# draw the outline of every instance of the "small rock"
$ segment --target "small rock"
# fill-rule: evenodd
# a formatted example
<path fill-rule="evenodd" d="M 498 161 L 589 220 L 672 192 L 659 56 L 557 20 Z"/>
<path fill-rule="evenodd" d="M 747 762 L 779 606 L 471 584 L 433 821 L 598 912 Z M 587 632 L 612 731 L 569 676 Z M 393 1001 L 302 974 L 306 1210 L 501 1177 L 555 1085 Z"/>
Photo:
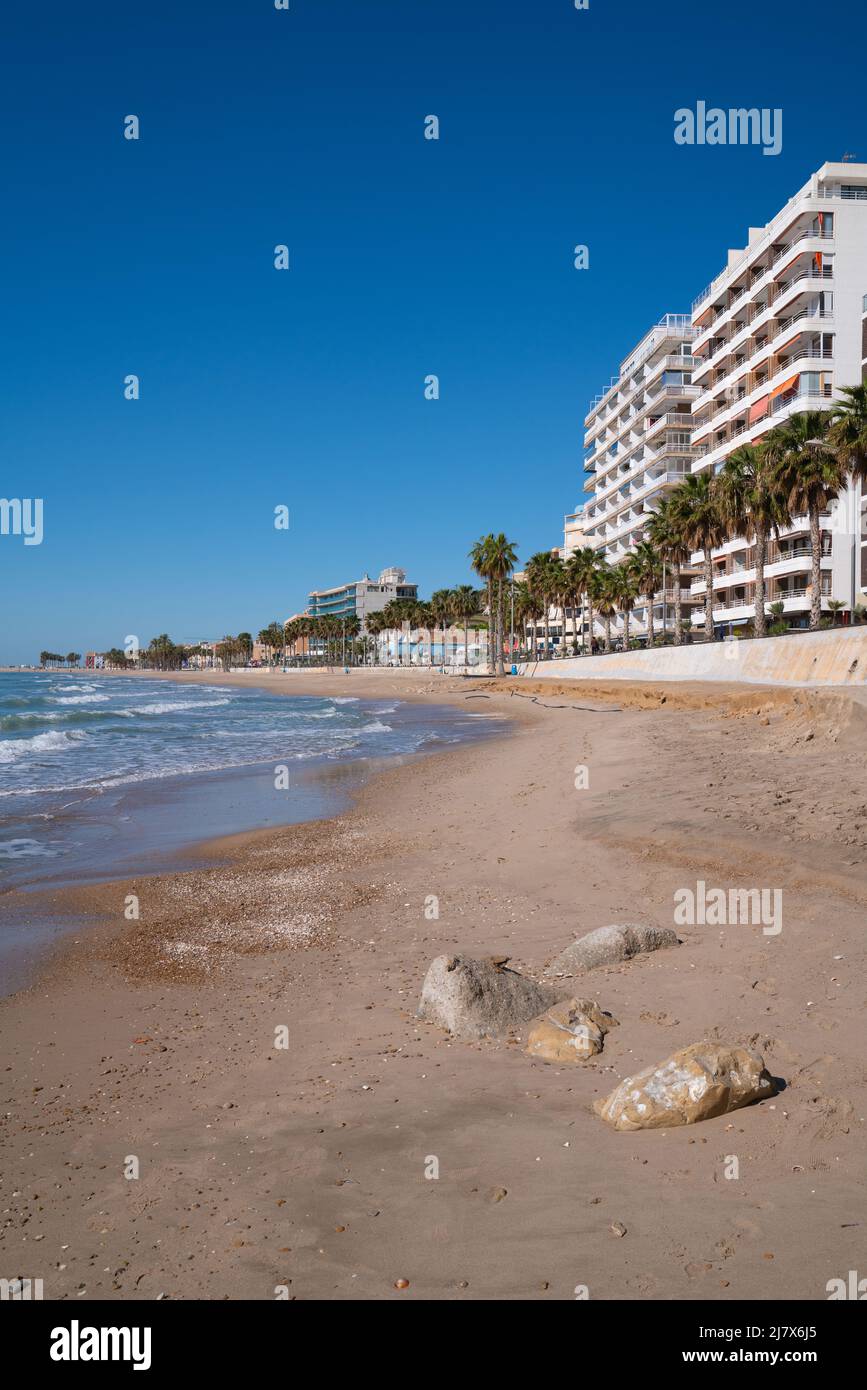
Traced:
<path fill-rule="evenodd" d="M 618 1020 L 603 1012 L 595 1001 L 573 998 L 552 1007 L 532 1024 L 525 1049 L 527 1054 L 547 1062 L 574 1063 L 584 1061 L 602 1051 L 605 1036 L 611 1027 L 618 1026 Z"/>

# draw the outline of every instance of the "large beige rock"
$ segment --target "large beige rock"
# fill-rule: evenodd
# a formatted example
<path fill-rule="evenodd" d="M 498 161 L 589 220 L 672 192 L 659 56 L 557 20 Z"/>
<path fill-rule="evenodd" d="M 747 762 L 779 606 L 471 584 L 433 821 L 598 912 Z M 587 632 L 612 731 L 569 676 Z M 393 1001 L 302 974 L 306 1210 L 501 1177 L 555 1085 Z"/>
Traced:
<path fill-rule="evenodd" d="M 508 956 L 480 960 L 467 956 L 439 956 L 432 962 L 423 984 L 418 1012 L 420 1017 L 457 1035 L 466 1037 L 501 1036 L 521 1027 L 557 1001 L 562 993 L 506 968 Z"/>
<path fill-rule="evenodd" d="M 629 1130 L 681 1126 L 716 1117 L 775 1094 L 775 1085 L 760 1055 L 751 1049 L 705 1041 L 694 1044 L 675 1053 L 662 1063 L 647 1068 L 622 1082 L 606 1099 L 595 1102 L 595 1111 L 617 1130 Z"/>
<path fill-rule="evenodd" d="M 602 1051 L 605 1036 L 611 1027 L 618 1026 L 618 1020 L 603 1012 L 595 1001 L 574 998 L 554 1005 L 532 1024 L 525 1050 L 527 1054 L 547 1062 L 574 1063 L 584 1061 Z"/>
<path fill-rule="evenodd" d="M 611 925 L 591 931 L 571 944 L 549 965 L 547 973 L 551 975 L 571 975 L 600 966 L 620 963 L 638 954 L 678 945 L 678 937 L 673 929 L 637 924 L 627 925 Z"/>

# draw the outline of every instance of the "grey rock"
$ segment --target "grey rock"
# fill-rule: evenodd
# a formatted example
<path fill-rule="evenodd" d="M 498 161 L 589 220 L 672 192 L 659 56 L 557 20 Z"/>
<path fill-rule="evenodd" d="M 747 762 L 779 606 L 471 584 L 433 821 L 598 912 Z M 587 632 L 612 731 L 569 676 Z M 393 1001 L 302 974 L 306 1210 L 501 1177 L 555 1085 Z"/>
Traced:
<path fill-rule="evenodd" d="M 563 994 L 552 987 L 540 984 L 506 967 L 507 956 L 483 960 L 461 955 L 437 957 L 432 963 L 424 980 L 418 1012 L 419 1017 L 461 1037 L 501 1036 L 521 1027 L 557 1002 Z"/>
<path fill-rule="evenodd" d="M 676 946 L 679 940 L 673 929 L 637 924 L 627 925 L 610 925 L 591 931 L 567 947 L 549 966 L 547 973 L 551 975 L 570 975 L 600 966 L 620 963 L 640 953 Z"/>

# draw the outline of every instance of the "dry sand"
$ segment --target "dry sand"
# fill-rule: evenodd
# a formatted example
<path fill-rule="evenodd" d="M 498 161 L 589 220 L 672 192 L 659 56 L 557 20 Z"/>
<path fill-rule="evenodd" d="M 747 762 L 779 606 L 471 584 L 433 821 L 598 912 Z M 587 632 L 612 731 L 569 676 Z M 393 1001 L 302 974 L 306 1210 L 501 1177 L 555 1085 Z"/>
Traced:
<path fill-rule="evenodd" d="M 826 1280 L 865 1266 L 865 846 L 864 707 L 852 693 L 442 680 L 436 677 L 358 673 L 256 678 L 271 689 L 456 701 L 511 718 L 509 737 L 415 761 L 372 778 L 349 813 L 333 821 L 248 835 L 216 845 L 213 869 L 65 892 L 61 908 L 101 918 L 57 954 L 38 984 L 3 1005 L 2 1275 L 43 1278 L 46 1299 L 271 1299 L 280 1284 L 301 1299 L 570 1299 L 582 1284 L 594 1299 L 826 1299 Z M 783 932 L 770 938 L 757 926 L 681 927 L 682 946 L 589 974 L 575 988 L 621 1020 L 598 1058 L 570 1069 L 529 1060 L 519 1042 L 458 1042 L 413 1017 L 427 964 L 440 952 L 510 955 L 515 966 L 535 974 L 577 935 L 610 922 L 673 924 L 673 893 L 700 878 L 710 885 L 783 889 Z M 774 1100 L 692 1128 L 630 1134 L 612 1132 L 590 1109 L 621 1078 L 702 1037 L 754 1044 L 786 1087 Z M 141 921 L 123 921 L 126 895 L 139 895 Z M 576 765 L 589 768 L 589 789 L 575 789 Z M 124 1178 L 128 1155 L 139 1159 L 139 1179 Z M 431 894 L 439 899 L 438 921 L 424 914 Z M 275 1048 L 275 1031 L 286 1025 L 288 1048 Z"/>

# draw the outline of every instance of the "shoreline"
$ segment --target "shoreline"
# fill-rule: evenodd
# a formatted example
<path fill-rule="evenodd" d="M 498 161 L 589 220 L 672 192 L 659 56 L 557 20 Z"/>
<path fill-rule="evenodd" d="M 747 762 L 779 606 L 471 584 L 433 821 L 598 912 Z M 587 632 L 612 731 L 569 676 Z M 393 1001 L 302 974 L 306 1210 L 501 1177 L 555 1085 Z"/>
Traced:
<path fill-rule="evenodd" d="M 843 1229 L 865 1196 L 858 1158 L 867 1099 L 860 1058 L 866 888 L 857 800 L 862 770 L 840 721 L 862 711 L 823 693 L 563 689 L 547 680 L 535 704 L 484 678 L 471 691 L 509 721 L 510 736 L 453 747 L 372 776 L 347 811 L 332 819 L 210 842 L 230 860 L 199 871 L 99 885 L 74 896 L 103 921 L 63 949 L 37 984 L 0 1004 L 9 1062 L 3 1166 L 20 1190 L 0 1244 L 21 1263 L 22 1239 L 49 1298 L 270 1298 L 280 1282 L 297 1298 L 572 1298 L 576 1282 L 600 1298 L 757 1298 L 823 1298 L 824 1279 L 857 1267 L 859 1230 Z M 440 952 L 509 953 L 516 968 L 535 974 L 576 935 L 613 921 L 670 924 L 673 887 L 715 873 L 735 881 L 786 883 L 786 928 L 776 942 L 743 928 L 682 931 L 680 948 L 591 973 L 579 988 L 622 1021 L 595 1062 L 570 1069 L 529 1060 L 518 1045 L 454 1040 L 412 1016 L 427 964 Z M 686 1130 L 621 1136 L 607 1129 L 589 1107 L 622 1076 L 706 1035 L 755 1042 L 788 1088 L 773 1102 Z M 445 702 L 441 678 L 400 677 L 401 697 Z M 787 803 L 757 789 L 768 758 L 779 768 Z M 721 1154 L 742 1153 L 742 1181 L 721 1183 Z M 850 803 L 852 847 L 824 813 Z M 122 902 L 140 888 L 141 920 L 123 922 Z M 329 676 L 331 694 L 361 693 L 353 677 Z M 138 1181 L 124 1180 L 121 1160 L 134 1153 L 142 1163 Z M 573 767 L 590 766 L 590 790 L 575 791 Z M 650 1217 L 660 1202 L 668 1203 L 664 1237 Z M 425 1181 L 424 1161 L 439 1156 L 440 1181 Z M 274 1051 L 274 1028 L 288 1026 L 288 1050 Z M 439 918 L 424 915 L 431 894 L 439 899 Z M 613 1241 L 608 1226 L 620 1221 L 628 1235 Z"/>
<path fill-rule="evenodd" d="M 434 741 L 413 752 L 354 753 L 331 759 L 323 752 L 287 765 L 289 783 L 282 795 L 274 797 L 274 759 L 227 764 L 194 771 L 139 777 L 104 788 L 98 785 L 69 788 L 64 795 L 74 798 L 50 817 L 57 832 L 89 839 L 99 827 L 113 826 L 108 839 L 104 830 L 91 848 L 68 864 L 63 853 L 57 859 L 10 865 L 0 900 L 4 918 L 22 918 L 22 926 L 6 926 L 11 939 L 3 945 L 4 996 L 38 980 L 44 962 L 27 951 L 30 936 L 63 935 L 63 917 L 69 915 L 78 930 L 81 915 L 77 906 L 85 889 L 191 872 L 208 866 L 216 845 L 231 846 L 235 840 L 316 821 L 331 820 L 348 811 L 363 783 L 377 771 L 439 753 Z M 211 673 L 146 673 L 136 673 L 160 682 L 204 684 L 209 689 L 260 689 L 279 698 L 321 700 L 326 691 L 298 689 L 295 683 L 275 684 L 262 676 L 254 681 L 228 673 L 219 680 Z M 403 705 L 429 704 L 438 712 L 455 708 L 455 701 L 405 697 L 403 690 L 393 692 Z M 495 736 L 490 721 L 482 721 L 477 733 L 458 737 L 457 747 Z M 382 701 L 369 691 L 354 698 L 359 709 L 376 713 Z M 435 741 L 440 719 L 432 721 L 427 738 Z M 37 866 L 42 872 L 26 878 Z"/>

